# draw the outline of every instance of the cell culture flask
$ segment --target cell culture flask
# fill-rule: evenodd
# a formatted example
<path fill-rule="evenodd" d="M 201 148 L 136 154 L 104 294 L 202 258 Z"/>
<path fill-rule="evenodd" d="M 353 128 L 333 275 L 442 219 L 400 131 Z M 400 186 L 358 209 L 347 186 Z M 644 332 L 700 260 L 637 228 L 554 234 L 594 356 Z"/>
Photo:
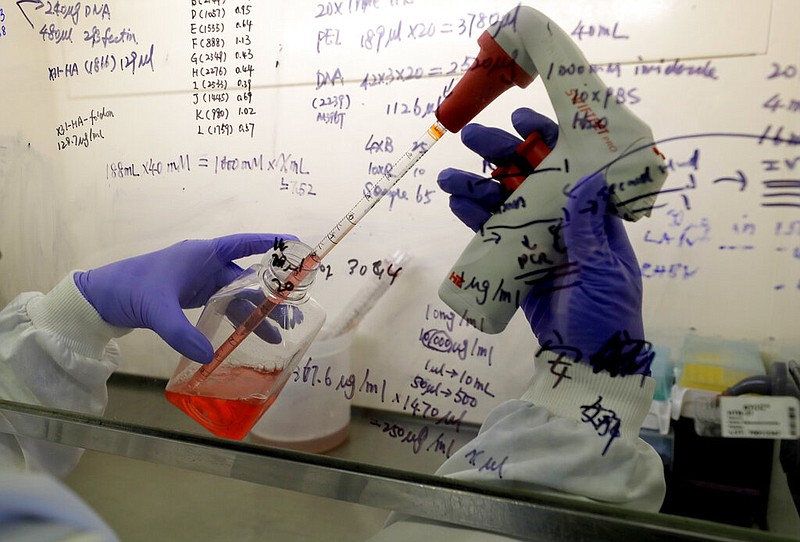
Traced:
<path fill-rule="evenodd" d="M 240 277 L 213 295 L 202 311 L 197 327 L 210 341 L 216 352 L 215 361 L 207 366 L 182 357 L 165 390 L 166 398 L 216 436 L 241 440 L 274 402 L 300 360 L 325 322 L 325 310 L 310 296 L 309 289 L 313 283 L 317 269 L 311 258 L 305 258 L 312 249 L 299 241 L 287 241 L 276 242 L 276 247 L 264 256 L 262 262 L 247 269 Z M 256 320 L 257 324 L 242 336 L 242 329 L 255 310 L 275 304 L 266 318 Z M 208 372 L 219 356 L 221 346 L 235 337 L 240 341 L 217 366 Z"/>

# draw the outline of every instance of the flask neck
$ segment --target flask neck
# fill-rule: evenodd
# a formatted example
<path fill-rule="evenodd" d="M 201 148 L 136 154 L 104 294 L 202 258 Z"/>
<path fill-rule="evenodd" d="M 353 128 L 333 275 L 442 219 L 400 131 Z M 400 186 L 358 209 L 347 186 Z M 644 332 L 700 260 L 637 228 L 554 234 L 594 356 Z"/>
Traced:
<path fill-rule="evenodd" d="M 298 303 L 304 302 L 309 296 L 309 289 L 315 278 L 319 262 L 309 256 L 312 250 L 309 246 L 297 241 L 282 241 L 276 244 L 276 248 L 266 254 L 262 262 L 263 270 L 261 277 L 264 286 L 269 294 L 278 298 L 283 301 Z"/>

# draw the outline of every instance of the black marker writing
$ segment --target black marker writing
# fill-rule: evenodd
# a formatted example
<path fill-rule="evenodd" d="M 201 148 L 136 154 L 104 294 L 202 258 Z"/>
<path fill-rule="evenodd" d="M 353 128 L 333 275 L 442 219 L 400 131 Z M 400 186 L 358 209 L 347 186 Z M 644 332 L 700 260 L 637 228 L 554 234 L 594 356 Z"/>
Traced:
<path fill-rule="evenodd" d="M 595 373 L 605 370 L 612 376 L 636 374 L 649 374 L 651 365 L 655 356 L 651 343 L 642 339 L 631 338 L 627 331 L 618 331 L 612 337 L 608 339 L 598 351 L 589 356 L 589 362 Z"/>
<path fill-rule="evenodd" d="M 606 453 L 613 441 L 621 436 L 620 428 L 621 420 L 613 410 L 602 407 L 602 396 L 598 396 L 598 399 L 592 404 L 580 406 L 581 413 L 581 421 L 585 423 L 589 423 L 597 432 L 599 436 L 603 437 L 608 436 L 608 441 L 603 449 L 602 456 Z"/>

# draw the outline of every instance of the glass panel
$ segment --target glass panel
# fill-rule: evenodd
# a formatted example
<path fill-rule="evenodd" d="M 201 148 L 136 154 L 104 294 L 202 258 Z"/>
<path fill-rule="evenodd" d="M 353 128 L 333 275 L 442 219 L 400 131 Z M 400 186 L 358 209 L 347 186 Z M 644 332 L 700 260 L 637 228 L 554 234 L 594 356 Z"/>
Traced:
<path fill-rule="evenodd" d="M 0 411 L 28 436 L 102 452 L 348 502 L 476 528 L 532 540 L 565 540 L 611 529 L 617 536 L 657 540 L 783 540 L 783 536 L 666 514 L 641 513 L 495 485 L 460 482 L 431 475 L 441 461 L 435 454 L 430 456 L 408 450 L 408 444 L 397 439 L 375 440 L 383 433 L 371 424 L 373 416 L 391 416 L 400 427 L 420 427 L 418 420 L 355 408 L 351 424 L 351 439 L 328 454 L 312 454 L 213 437 L 169 405 L 163 396 L 164 380 L 121 375 L 111 378 L 109 408 L 102 418 L 2 401 Z M 475 435 L 476 427 L 468 425 L 448 430 L 447 436 L 461 443 Z"/>

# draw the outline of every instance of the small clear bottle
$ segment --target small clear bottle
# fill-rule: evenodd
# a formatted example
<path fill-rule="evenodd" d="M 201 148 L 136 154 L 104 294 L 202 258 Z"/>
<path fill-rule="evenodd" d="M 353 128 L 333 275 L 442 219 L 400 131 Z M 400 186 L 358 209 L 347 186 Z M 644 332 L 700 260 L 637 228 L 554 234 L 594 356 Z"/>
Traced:
<path fill-rule="evenodd" d="M 257 264 L 245 271 L 239 278 L 220 290 L 209 299 L 198 321 L 197 327 L 210 341 L 215 350 L 228 340 L 264 301 L 278 303 L 269 313 L 213 371 L 207 372 L 206 366 L 182 357 L 165 390 L 166 398 L 216 436 L 241 440 L 274 402 L 296 366 L 325 322 L 325 311 L 308 293 L 316 274 L 316 265 L 309 267 L 311 248 L 297 241 L 282 241 Z"/>

